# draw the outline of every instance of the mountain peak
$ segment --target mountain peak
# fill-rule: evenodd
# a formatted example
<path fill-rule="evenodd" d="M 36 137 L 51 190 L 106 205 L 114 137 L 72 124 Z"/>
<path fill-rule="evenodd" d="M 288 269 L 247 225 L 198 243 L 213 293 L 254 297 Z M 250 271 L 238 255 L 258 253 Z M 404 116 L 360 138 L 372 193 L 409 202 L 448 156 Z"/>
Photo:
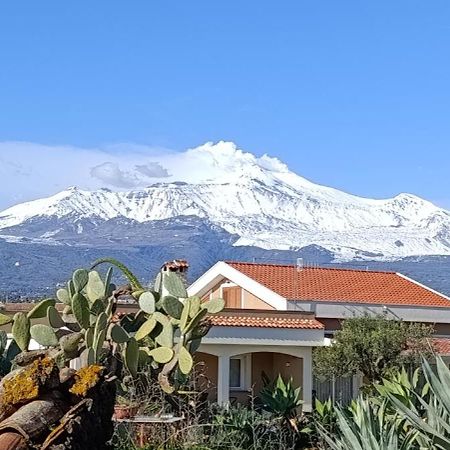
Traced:
<path fill-rule="evenodd" d="M 122 192 L 100 189 L 96 191 L 82 190 L 74 186 L 50 197 L 15 206 L 0 213 L 0 234 L 12 233 L 16 236 L 26 230 L 29 223 L 47 221 L 53 229 L 42 229 L 41 239 L 57 235 L 56 231 L 81 219 L 96 225 L 112 219 L 122 219 L 142 223 L 189 216 L 194 216 L 208 221 L 237 237 L 236 245 L 286 250 L 303 248 L 313 244 L 319 246 L 342 258 L 366 257 L 389 258 L 422 255 L 450 254 L 450 213 L 414 195 L 402 193 L 391 199 L 380 200 L 366 199 L 313 183 L 289 170 L 280 160 L 264 155 L 259 157 L 242 150 L 234 142 L 220 141 L 216 143 L 208 142 L 185 153 L 190 168 L 208 175 L 192 182 L 174 180 L 152 184 L 144 189 Z"/>

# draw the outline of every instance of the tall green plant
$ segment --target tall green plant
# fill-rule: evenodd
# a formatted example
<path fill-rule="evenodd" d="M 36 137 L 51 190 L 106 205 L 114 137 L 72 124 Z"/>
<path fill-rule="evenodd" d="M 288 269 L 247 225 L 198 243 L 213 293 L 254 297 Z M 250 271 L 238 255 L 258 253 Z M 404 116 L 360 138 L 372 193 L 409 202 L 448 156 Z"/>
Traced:
<path fill-rule="evenodd" d="M 292 378 L 286 381 L 279 374 L 275 381 L 272 381 L 263 373 L 263 381 L 264 385 L 259 394 L 259 398 L 264 409 L 280 417 L 292 426 L 298 432 L 298 428 L 296 419 L 299 413 L 300 408 L 303 403 L 301 396 L 301 387 L 294 387 Z"/>
<path fill-rule="evenodd" d="M 343 321 L 342 328 L 335 335 L 332 345 L 327 347 L 319 347 L 314 350 L 313 357 L 315 375 L 322 379 L 330 379 L 334 376 L 345 376 L 362 373 L 366 382 L 370 386 L 380 381 L 387 376 L 389 372 L 397 370 L 406 365 L 420 365 L 422 355 L 430 355 L 429 339 L 433 331 L 432 327 L 420 324 L 409 323 L 380 316 L 368 316 L 350 318 Z"/>
<path fill-rule="evenodd" d="M 96 262 L 92 267 L 107 263 L 119 268 L 130 281 L 130 285 L 118 288 L 112 283 L 112 268 L 108 270 L 104 279 L 96 270 L 76 269 L 65 287 L 58 290 L 55 298 L 46 299 L 34 306 L 28 313 L 18 312 L 12 318 L 1 315 L 2 324 L 12 323 L 13 341 L 9 349 L 19 348 L 22 352 L 14 359 L 20 368 L 6 377 L 0 386 L 0 423 L 19 407 L 39 398 L 40 393 L 60 389 L 57 398 L 71 398 L 71 404 L 81 401 L 100 384 L 96 392 L 101 397 L 107 391 L 101 389 L 102 383 L 121 376 L 121 362 L 133 378 L 144 367 L 153 371 L 162 388 L 168 393 L 172 393 L 193 368 L 193 354 L 199 347 L 202 337 L 208 332 L 209 326 L 204 320 L 207 314 L 221 311 L 225 302 L 219 298 L 202 303 L 198 297 L 189 297 L 182 281 L 175 272 L 159 272 L 154 289 L 144 289 L 130 270 L 115 260 L 105 259 Z M 123 294 L 136 301 L 136 312 L 118 313 L 120 298 Z M 45 350 L 28 352 L 31 338 L 40 344 Z M 82 368 L 75 373 L 69 369 L 70 362 L 78 357 Z M 106 423 L 94 425 L 108 430 L 111 426 Z M 112 415 L 111 400 L 107 400 L 109 410 Z M 4 350 L 3 339 L 0 339 L 0 350 Z M 100 412 L 102 400 L 96 399 Z M 111 415 L 106 414 L 105 420 L 111 420 Z M 35 323 L 45 319 L 47 323 Z"/>

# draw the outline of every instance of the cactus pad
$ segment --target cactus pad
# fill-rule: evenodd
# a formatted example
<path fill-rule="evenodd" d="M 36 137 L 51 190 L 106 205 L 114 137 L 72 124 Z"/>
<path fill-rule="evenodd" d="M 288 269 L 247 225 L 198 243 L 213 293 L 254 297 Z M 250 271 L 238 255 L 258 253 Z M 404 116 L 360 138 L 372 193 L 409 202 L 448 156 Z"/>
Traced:
<path fill-rule="evenodd" d="M 130 338 L 126 345 L 124 357 L 124 362 L 131 375 L 134 377 L 137 375 L 138 364 L 139 360 L 139 346 L 137 342 L 134 338 Z"/>
<path fill-rule="evenodd" d="M 171 296 L 166 296 L 162 298 L 162 306 L 166 313 L 172 317 L 178 319 L 180 319 L 182 314 L 183 309 L 183 305 L 178 298 Z"/>
<path fill-rule="evenodd" d="M 224 299 L 220 298 L 215 298 L 217 299 L 212 299 L 202 304 L 202 308 L 205 308 L 210 314 L 214 314 L 219 312 L 222 311 L 225 306 L 225 303 Z"/>
<path fill-rule="evenodd" d="M 21 312 L 19 312 L 14 315 L 14 321 L 12 327 L 12 331 L 13 337 L 17 344 L 19 348 L 23 351 L 27 351 L 30 339 L 30 322 L 26 315 Z"/>
<path fill-rule="evenodd" d="M 157 321 L 152 317 L 150 317 L 147 321 L 143 323 L 134 336 L 137 341 L 139 341 L 146 337 L 146 336 L 152 332 L 155 327 L 157 323 Z"/>
<path fill-rule="evenodd" d="M 150 292 L 146 292 L 142 293 L 139 298 L 139 305 L 142 310 L 147 313 L 150 314 L 155 312 L 155 299 L 154 295 Z"/>
<path fill-rule="evenodd" d="M 54 306 L 50 306 L 47 310 L 47 318 L 49 323 L 51 327 L 56 328 L 61 328 L 65 326 L 65 322 L 62 319 L 59 313 Z"/>
<path fill-rule="evenodd" d="M 69 305 L 71 304 L 71 297 L 67 289 L 58 289 L 56 293 L 56 296 L 58 300 L 62 303 Z"/>
<path fill-rule="evenodd" d="M 10 316 L 3 314 L 0 313 L 0 326 L 8 324 L 12 322 L 13 320 L 14 319 Z"/>
<path fill-rule="evenodd" d="M 172 272 L 163 272 L 162 277 L 162 284 L 163 290 L 162 288 L 163 295 L 171 295 L 180 298 L 184 298 L 188 297 L 187 292 L 182 280 L 176 273 Z"/>
<path fill-rule="evenodd" d="M 105 287 L 103 282 L 98 272 L 96 271 L 90 271 L 88 274 L 88 282 L 86 286 L 86 292 L 88 299 L 92 302 L 103 297 L 105 292 Z"/>
<path fill-rule="evenodd" d="M 167 347 L 158 347 L 148 352 L 148 355 L 152 357 L 155 361 L 155 362 L 163 364 L 167 363 L 173 358 L 174 352 L 171 348 Z"/>
<path fill-rule="evenodd" d="M 30 319 L 37 319 L 41 318 L 46 317 L 47 313 L 47 309 L 51 306 L 55 306 L 56 302 L 56 300 L 52 299 L 45 299 L 37 304 L 28 312 L 27 317 Z"/>
<path fill-rule="evenodd" d="M 58 345 L 59 343 L 58 339 L 53 329 L 47 325 L 41 324 L 38 324 L 31 326 L 30 331 L 31 337 L 40 345 L 46 347 L 53 347 Z"/>
<path fill-rule="evenodd" d="M 186 375 L 189 374 L 192 369 L 193 365 L 193 360 L 192 356 L 187 349 L 183 346 L 179 348 L 178 362 L 179 368 L 182 373 Z"/>
<path fill-rule="evenodd" d="M 164 325 L 163 324 L 163 328 L 160 334 L 156 337 L 156 341 L 160 346 L 165 347 L 171 347 L 173 344 L 173 339 L 174 335 L 173 328 L 172 324 L 170 322 Z"/>
<path fill-rule="evenodd" d="M 76 293 L 72 299 L 72 307 L 73 313 L 77 321 L 82 328 L 87 329 L 90 325 L 90 316 L 89 305 L 88 300 L 80 293 Z"/>
<path fill-rule="evenodd" d="M 75 290 L 75 293 L 80 293 L 86 286 L 89 280 L 89 274 L 87 270 L 83 269 L 77 269 L 73 274 L 72 278 L 74 290 Z"/>
<path fill-rule="evenodd" d="M 111 339 L 115 342 L 120 344 L 128 342 L 130 338 L 129 334 L 124 330 L 124 328 L 119 325 L 115 324 L 112 328 L 110 334 L 111 332 Z"/>

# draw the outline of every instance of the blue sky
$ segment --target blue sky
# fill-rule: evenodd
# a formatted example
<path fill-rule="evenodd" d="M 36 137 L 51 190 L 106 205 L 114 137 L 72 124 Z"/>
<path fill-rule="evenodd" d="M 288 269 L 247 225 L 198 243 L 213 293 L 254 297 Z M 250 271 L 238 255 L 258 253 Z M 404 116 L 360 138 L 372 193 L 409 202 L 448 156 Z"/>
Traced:
<path fill-rule="evenodd" d="M 67 2 L 3 1 L 0 6 L 0 142 L 22 141 L 32 143 L 21 153 L 5 144 L 0 150 L 3 172 L 36 158 L 51 170 L 71 172 L 71 168 L 54 161 L 38 144 L 53 146 L 58 153 L 63 145 L 81 149 L 97 149 L 125 157 L 131 144 L 182 151 L 208 141 L 229 140 L 257 155 L 267 154 L 278 157 L 296 172 L 312 180 L 363 196 L 388 197 L 407 190 L 450 208 L 450 2 L 446 0 L 382 0 L 363 2 L 359 0 L 205 1 L 104 0 Z M 38 187 L 41 180 L 31 169 L 17 178 L 17 193 L 0 188 L 0 207 L 44 194 Z"/>

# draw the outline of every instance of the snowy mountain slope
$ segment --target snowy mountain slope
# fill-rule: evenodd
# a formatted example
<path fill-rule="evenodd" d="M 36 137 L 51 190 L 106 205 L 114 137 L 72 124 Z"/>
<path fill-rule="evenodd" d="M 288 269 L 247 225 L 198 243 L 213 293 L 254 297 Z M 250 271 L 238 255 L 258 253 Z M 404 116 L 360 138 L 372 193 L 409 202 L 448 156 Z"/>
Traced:
<path fill-rule="evenodd" d="M 194 183 L 178 182 L 154 184 L 144 189 L 126 192 L 115 192 L 105 189 L 92 191 L 70 188 L 51 197 L 17 205 L 0 213 L 0 236 L 29 236 L 50 241 L 57 239 L 61 229 L 72 226 L 74 235 L 81 235 L 109 220 L 130 220 L 139 224 L 182 216 L 194 216 L 204 219 L 236 236 L 235 246 L 253 246 L 269 249 L 293 250 L 315 244 L 334 253 L 339 259 L 364 258 L 390 259 L 418 255 L 450 255 L 450 213 L 418 197 L 408 194 L 401 194 L 391 199 L 379 200 L 362 198 L 310 182 L 292 172 L 279 160 L 265 156 L 259 158 L 238 149 L 233 143 L 221 142 L 217 144 L 206 144 L 191 151 L 204 165 L 204 173 L 213 179 L 204 178 Z"/>

